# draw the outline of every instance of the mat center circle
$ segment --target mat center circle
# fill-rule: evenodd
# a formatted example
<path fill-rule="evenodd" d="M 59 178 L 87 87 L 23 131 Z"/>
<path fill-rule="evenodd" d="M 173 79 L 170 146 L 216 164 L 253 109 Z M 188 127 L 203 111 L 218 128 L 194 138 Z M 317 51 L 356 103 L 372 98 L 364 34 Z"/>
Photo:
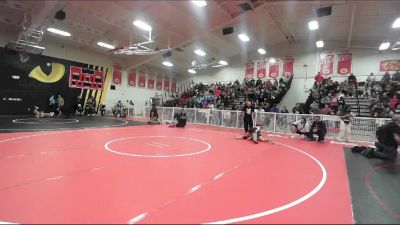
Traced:
<path fill-rule="evenodd" d="M 121 138 L 109 141 L 104 146 L 107 151 L 118 154 L 127 156 L 157 158 L 178 157 L 191 156 L 201 154 L 206 152 L 211 149 L 211 145 L 204 141 L 192 138 L 185 137 L 165 136 L 136 136 L 134 137 L 129 137 Z"/>

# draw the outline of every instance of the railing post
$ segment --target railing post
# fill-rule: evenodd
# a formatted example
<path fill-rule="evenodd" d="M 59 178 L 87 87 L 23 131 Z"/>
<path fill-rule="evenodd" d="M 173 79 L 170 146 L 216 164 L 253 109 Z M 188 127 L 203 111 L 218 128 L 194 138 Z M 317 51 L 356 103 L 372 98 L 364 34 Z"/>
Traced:
<path fill-rule="evenodd" d="M 276 128 L 277 118 L 277 113 L 274 113 L 274 121 L 273 132 L 276 132 Z"/>
<path fill-rule="evenodd" d="M 210 115 L 210 111 L 212 110 L 208 109 L 207 112 L 207 124 L 209 124 Z"/>
<path fill-rule="evenodd" d="M 194 111 L 194 123 L 196 123 L 197 119 L 197 108 L 195 108 Z"/>
<path fill-rule="evenodd" d="M 236 111 L 236 116 L 237 114 L 236 118 L 236 122 L 235 127 L 238 128 L 239 128 L 239 111 Z"/>
<path fill-rule="evenodd" d="M 172 114 L 172 121 L 174 119 L 175 111 L 175 107 L 173 107 Z"/>

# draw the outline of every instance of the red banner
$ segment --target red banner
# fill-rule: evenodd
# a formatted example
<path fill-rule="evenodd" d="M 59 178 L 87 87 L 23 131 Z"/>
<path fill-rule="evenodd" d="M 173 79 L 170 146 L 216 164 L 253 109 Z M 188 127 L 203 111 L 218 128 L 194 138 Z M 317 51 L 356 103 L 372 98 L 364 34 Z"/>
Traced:
<path fill-rule="evenodd" d="M 121 82 L 122 76 L 122 69 L 121 65 L 117 64 L 116 63 L 113 67 L 113 83 L 118 84 L 122 83 Z"/>
<path fill-rule="evenodd" d="M 393 71 L 395 71 L 400 70 L 400 60 L 383 60 L 385 61 L 380 61 L 380 72 Z"/>
<path fill-rule="evenodd" d="M 266 76 L 266 61 L 259 61 L 255 64 L 257 64 L 257 77 L 260 78 L 265 78 Z"/>
<path fill-rule="evenodd" d="M 252 78 L 253 80 L 254 70 L 254 63 L 248 63 L 246 64 L 245 75 L 245 79 L 251 80 Z"/>
<path fill-rule="evenodd" d="M 174 79 L 172 80 L 171 89 L 172 91 L 176 91 L 176 87 L 177 83 L 176 79 Z"/>
<path fill-rule="evenodd" d="M 144 73 L 143 71 L 139 73 L 139 87 L 145 87 L 146 85 L 146 76 L 145 71 Z"/>
<path fill-rule="evenodd" d="M 274 78 L 278 76 L 279 74 L 279 63 L 278 61 L 274 63 L 269 63 L 269 77 Z"/>
<path fill-rule="evenodd" d="M 131 69 L 128 76 L 128 85 L 131 86 L 136 86 L 136 81 L 137 75 L 136 70 L 132 69 Z"/>
<path fill-rule="evenodd" d="M 341 75 L 347 75 L 351 73 L 352 61 L 352 53 L 349 51 L 341 51 L 343 52 L 338 52 L 338 64 L 337 73 Z"/>
<path fill-rule="evenodd" d="M 294 74 L 294 58 L 291 56 L 287 56 L 289 57 L 284 57 L 283 62 L 283 76 L 288 76 L 292 77 Z"/>
<path fill-rule="evenodd" d="M 321 53 L 320 55 L 321 65 L 320 69 L 321 75 L 326 76 L 332 75 L 333 73 L 333 66 L 334 54 L 331 52 L 327 52 L 329 53 Z"/>
<path fill-rule="evenodd" d="M 170 89 L 170 78 L 168 77 L 164 77 L 164 90 L 169 91 Z"/>
<path fill-rule="evenodd" d="M 162 90 L 162 75 L 157 75 L 156 84 L 156 89 L 158 90 Z"/>
<path fill-rule="evenodd" d="M 155 85 L 155 81 L 153 75 L 149 74 L 148 74 L 148 88 L 150 89 L 154 89 Z"/>

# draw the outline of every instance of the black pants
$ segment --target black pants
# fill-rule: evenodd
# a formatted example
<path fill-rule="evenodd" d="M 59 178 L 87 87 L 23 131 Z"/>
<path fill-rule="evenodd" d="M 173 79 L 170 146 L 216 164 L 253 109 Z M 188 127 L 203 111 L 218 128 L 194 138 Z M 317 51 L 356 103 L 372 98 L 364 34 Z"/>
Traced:
<path fill-rule="evenodd" d="M 373 158 L 377 158 L 384 159 L 392 160 L 396 158 L 398 153 L 397 152 L 397 148 L 389 146 L 386 145 L 380 142 L 376 142 L 375 145 L 376 146 L 376 150 L 372 156 Z"/>
<path fill-rule="evenodd" d="M 254 127 L 253 126 L 253 120 L 251 116 L 245 116 L 244 119 L 244 126 L 245 132 L 248 132 L 250 128 Z"/>
<path fill-rule="evenodd" d="M 312 132 L 312 131 L 307 134 L 307 135 L 309 139 L 313 139 L 313 134 L 317 134 L 318 136 L 318 141 L 324 141 L 324 140 L 326 133 L 326 132 L 318 130 L 316 133 Z"/>

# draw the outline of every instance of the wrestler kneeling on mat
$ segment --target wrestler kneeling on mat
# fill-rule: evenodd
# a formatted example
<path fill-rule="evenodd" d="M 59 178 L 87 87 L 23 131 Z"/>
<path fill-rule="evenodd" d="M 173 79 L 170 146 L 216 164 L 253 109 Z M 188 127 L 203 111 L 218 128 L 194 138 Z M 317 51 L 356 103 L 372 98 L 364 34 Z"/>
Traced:
<path fill-rule="evenodd" d="M 180 113 L 177 114 L 173 117 L 177 119 L 177 123 L 174 122 L 170 123 L 169 127 L 175 127 L 184 128 L 186 124 L 187 120 L 186 110 L 184 109 L 182 109 Z"/>
<path fill-rule="evenodd" d="M 157 124 L 161 124 L 161 123 L 158 119 L 158 114 L 157 109 L 155 105 L 153 105 L 151 110 L 150 113 L 150 121 L 148 121 L 148 124 L 153 125 Z"/>
<path fill-rule="evenodd" d="M 308 139 L 308 134 L 310 130 L 309 131 L 310 126 L 311 125 L 307 122 L 305 117 L 301 117 L 300 120 L 296 121 L 291 124 L 291 132 L 295 134 L 299 134 L 301 138 L 301 135 L 303 135 L 305 139 Z M 294 135 L 293 136 L 294 138 Z"/>
<path fill-rule="evenodd" d="M 249 135 L 245 136 L 242 137 L 245 139 L 250 140 L 254 142 L 256 144 L 258 144 L 259 141 L 264 142 L 271 142 L 271 139 L 269 138 L 264 138 L 262 135 L 262 126 L 261 124 L 257 124 L 256 126 L 249 129 Z"/>

